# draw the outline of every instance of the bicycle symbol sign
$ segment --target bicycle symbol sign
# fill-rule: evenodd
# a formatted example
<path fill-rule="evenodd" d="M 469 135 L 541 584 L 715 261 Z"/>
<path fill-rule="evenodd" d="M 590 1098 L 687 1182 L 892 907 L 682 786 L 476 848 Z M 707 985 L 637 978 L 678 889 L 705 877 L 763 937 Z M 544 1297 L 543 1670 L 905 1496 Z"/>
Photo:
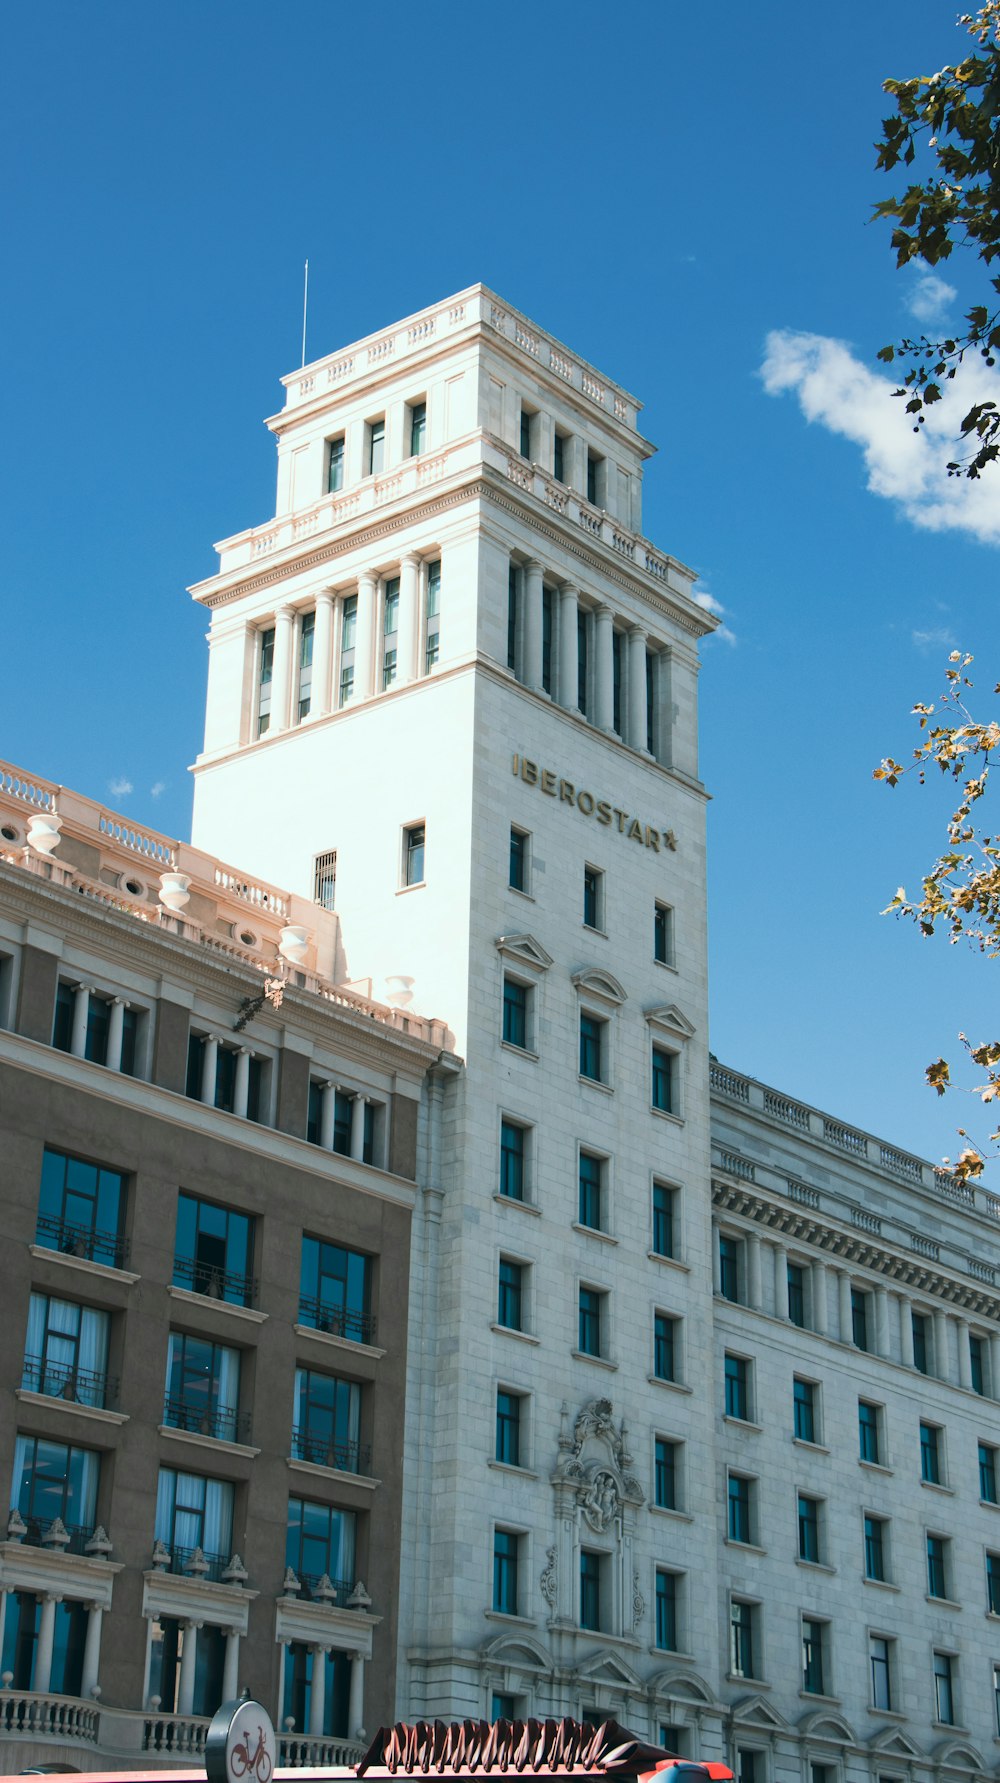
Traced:
<path fill-rule="evenodd" d="M 269 1716 L 260 1703 L 246 1697 L 225 1703 L 214 1718 L 208 1732 L 205 1760 L 209 1783 L 271 1783 L 277 1756 L 275 1731 Z"/>

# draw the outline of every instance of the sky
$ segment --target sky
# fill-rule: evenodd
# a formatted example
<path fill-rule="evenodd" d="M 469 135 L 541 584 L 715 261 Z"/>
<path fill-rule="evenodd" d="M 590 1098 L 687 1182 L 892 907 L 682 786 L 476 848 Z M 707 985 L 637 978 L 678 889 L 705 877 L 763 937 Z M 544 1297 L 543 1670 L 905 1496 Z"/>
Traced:
<path fill-rule="evenodd" d="M 643 400 L 642 429 L 660 450 L 646 471 L 644 531 L 692 568 L 724 623 L 705 647 L 701 683 L 702 774 L 709 789 L 711 1047 L 723 1061 L 932 1160 L 957 1153 L 956 1126 L 986 1137 L 984 1113 L 970 1097 L 936 1098 L 922 1080 L 926 1062 L 995 1033 L 996 966 L 880 913 L 900 883 L 912 887 L 943 844 L 947 788 L 876 785 L 871 769 L 917 741 L 911 705 L 938 697 L 950 649 L 969 649 L 984 717 L 1000 674 L 994 608 L 1000 556 L 1000 474 L 979 489 L 944 477 L 955 404 L 928 440 L 913 437 L 875 354 L 907 331 L 955 323 L 981 292 L 976 260 L 900 274 L 872 206 L 900 184 L 874 169 L 885 76 L 931 72 L 965 53 L 949 0 L 851 0 L 792 13 L 776 0 L 721 0 L 709 10 L 665 0 L 540 4 L 525 13 L 428 1 L 357 9 L 315 0 L 168 0 L 160 6 L 45 1 L 7 10 L 0 111 L 4 174 L 4 564 L 0 755 L 181 838 L 190 831 L 190 766 L 200 747 L 206 668 L 205 617 L 184 590 L 214 570 L 213 542 L 274 514 L 274 446 L 261 421 L 281 405 L 280 376 L 299 365 L 303 262 L 310 259 L 309 358 L 319 357 L 480 279 Z"/>

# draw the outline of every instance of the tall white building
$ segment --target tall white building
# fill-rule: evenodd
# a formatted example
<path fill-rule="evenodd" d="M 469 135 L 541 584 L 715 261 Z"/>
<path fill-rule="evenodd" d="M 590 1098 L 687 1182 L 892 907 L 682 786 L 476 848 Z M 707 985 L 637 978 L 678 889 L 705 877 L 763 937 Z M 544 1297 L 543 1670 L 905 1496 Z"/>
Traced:
<path fill-rule="evenodd" d="M 444 1019 L 465 1069 L 438 1074 L 414 1232 L 408 1389 L 399 1424 L 405 1467 L 398 1708 L 405 1715 L 613 1712 L 639 1732 L 738 1761 L 745 1782 L 912 1777 L 982 1771 L 997 1733 L 989 1594 L 961 1623 L 926 1568 L 954 1565 L 966 1523 L 923 1512 L 953 1488 L 923 1477 L 912 1282 L 934 1343 L 933 1427 L 963 1417 L 963 1444 L 996 1444 L 998 1236 L 983 1198 L 948 1215 L 975 1233 L 931 1280 L 913 1272 L 923 1218 L 941 1199 L 933 1174 L 847 1128 L 725 1071 L 717 1083 L 721 1150 L 712 1165 L 706 975 L 704 801 L 697 765 L 697 644 L 714 623 L 691 598 L 693 573 L 642 536 L 642 477 L 651 448 L 637 431 L 637 401 L 480 285 L 286 378 L 286 407 L 269 423 L 279 444 L 277 517 L 220 545 L 220 572 L 192 592 L 211 612 L 208 726 L 196 773 L 194 842 L 338 910 L 343 951 L 335 976 L 400 1008 Z M 880 1248 L 868 1243 L 874 1198 L 922 1205 Z M 985 1542 L 996 1513 L 975 1469 L 952 1490 L 970 1492 Z M 864 1453 L 859 1398 L 892 1446 L 892 1465 Z M 800 1431 L 801 1380 L 812 1391 L 813 1436 Z M 881 1520 L 887 1529 L 881 1580 L 868 1567 Z M 886 1409 L 885 1372 L 915 1413 Z M 971 1574 L 993 1592 L 986 1546 Z M 840 1257 L 840 1285 L 818 1259 Z"/>

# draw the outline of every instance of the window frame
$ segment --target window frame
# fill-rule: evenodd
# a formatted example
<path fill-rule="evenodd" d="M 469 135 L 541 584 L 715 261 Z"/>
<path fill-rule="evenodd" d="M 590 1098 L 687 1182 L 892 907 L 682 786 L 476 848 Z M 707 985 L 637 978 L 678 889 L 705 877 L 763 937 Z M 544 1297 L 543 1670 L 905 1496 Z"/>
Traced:
<path fill-rule="evenodd" d="M 724 1373 L 725 1391 L 724 1395 L 725 1417 L 735 1422 L 754 1423 L 753 1372 L 753 1359 L 736 1352 L 725 1351 L 724 1356 Z M 735 1403 L 740 1403 L 743 1409 L 738 1411 L 731 1408 Z M 729 1366 L 731 1362 L 737 1365 L 732 1371 Z"/>
<path fill-rule="evenodd" d="M 678 1214 L 680 1191 L 679 1186 L 655 1176 L 651 1180 L 651 1254 L 655 1257 L 677 1262 L 679 1249 L 679 1218 Z M 669 1248 L 662 1249 L 657 1241 L 663 1222 L 666 1222 Z M 658 1208 L 657 1203 L 658 1192 L 668 1200 L 665 1208 Z"/>
<path fill-rule="evenodd" d="M 577 1285 L 577 1341 L 575 1347 L 576 1354 L 589 1360 L 607 1360 L 609 1353 L 609 1328 L 610 1294 L 607 1289 L 582 1279 Z M 596 1329 L 596 1348 L 583 1340 Z M 593 1300 L 593 1304 L 584 1305 L 584 1295 Z"/>
<path fill-rule="evenodd" d="M 494 1451 L 494 1462 L 499 1466 L 525 1470 L 527 1466 L 526 1455 L 526 1420 L 524 1410 L 527 1395 L 520 1389 L 508 1386 L 501 1382 L 496 1388 L 496 1421 Z"/>
<path fill-rule="evenodd" d="M 584 1230 L 608 1236 L 609 1189 L 610 1161 L 607 1156 L 583 1145 L 577 1145 L 577 1225 Z M 596 1173 L 585 1182 L 584 1165 L 586 1159 L 587 1166 L 596 1166 Z M 597 1219 L 587 1217 L 596 1208 Z"/>
<path fill-rule="evenodd" d="M 501 1112 L 500 1125 L 500 1165 L 497 1194 L 505 1201 L 530 1205 L 530 1138 L 532 1127 L 513 1116 Z M 507 1159 L 516 1160 L 511 1172 L 516 1180 L 516 1192 L 506 1186 L 510 1174 Z M 509 1147 L 505 1142 L 506 1132 L 519 1135 L 519 1145 Z"/>
<path fill-rule="evenodd" d="M 401 834 L 400 890 L 411 890 L 426 885 L 426 821 L 422 819 L 403 824 Z M 416 870 L 419 864 L 419 878 Z"/>
<path fill-rule="evenodd" d="M 822 1423 L 820 1415 L 820 1384 L 806 1377 L 793 1375 L 793 1440 L 815 1447 L 822 1446 Z M 799 1409 L 808 1406 L 809 1426 L 812 1434 L 808 1436 L 801 1435 Z M 808 1396 L 800 1397 L 797 1391 L 799 1387 L 808 1388 Z"/>
<path fill-rule="evenodd" d="M 501 1251 L 498 1258 L 497 1272 L 496 1325 L 500 1330 L 524 1333 L 528 1330 L 527 1320 L 527 1293 L 529 1264 L 520 1258 Z M 514 1320 L 504 1315 L 513 1310 L 517 1314 Z"/>
<path fill-rule="evenodd" d="M 593 933 L 606 934 L 605 907 L 605 889 L 606 875 L 604 870 L 586 860 L 583 870 L 582 926 Z"/>
<path fill-rule="evenodd" d="M 674 907 L 659 899 L 654 899 L 654 910 L 653 958 L 655 963 L 675 970 L 674 926 L 675 922 Z"/>
<path fill-rule="evenodd" d="M 608 1017 L 588 1007 L 581 1007 L 579 1011 L 579 1041 L 578 1076 L 582 1082 L 601 1086 L 607 1088 L 610 1071 L 610 1022 Z M 585 1070 L 585 1062 L 591 1062 L 592 1052 L 596 1063 L 596 1071 Z M 585 1035 L 585 1024 L 589 1025 Z"/>
<path fill-rule="evenodd" d="M 680 1078 L 680 1053 L 677 1048 L 668 1046 L 658 1037 L 651 1040 L 650 1065 L 650 1106 L 653 1113 L 676 1120 L 681 1118 Z"/>
<path fill-rule="evenodd" d="M 531 862 L 530 857 L 531 833 L 512 822 L 510 826 L 510 849 L 508 871 L 508 888 L 526 897 L 531 897 Z M 515 837 L 518 843 L 517 856 L 519 864 L 520 882 L 515 877 Z"/>
<path fill-rule="evenodd" d="M 683 1332 L 681 1317 L 664 1309 L 655 1309 L 653 1323 L 653 1380 L 677 1386 L 681 1382 Z"/>

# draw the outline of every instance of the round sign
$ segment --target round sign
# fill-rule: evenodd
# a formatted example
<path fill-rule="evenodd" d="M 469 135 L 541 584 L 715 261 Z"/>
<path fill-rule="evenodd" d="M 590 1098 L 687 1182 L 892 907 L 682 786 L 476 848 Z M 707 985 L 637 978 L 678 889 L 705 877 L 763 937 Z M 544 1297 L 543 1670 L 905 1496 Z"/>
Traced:
<path fill-rule="evenodd" d="M 211 1722 L 206 1738 L 205 1765 L 210 1783 L 270 1783 L 277 1760 L 277 1744 L 273 1724 L 267 1712 L 260 1703 L 245 1696 L 222 1705 Z"/>

